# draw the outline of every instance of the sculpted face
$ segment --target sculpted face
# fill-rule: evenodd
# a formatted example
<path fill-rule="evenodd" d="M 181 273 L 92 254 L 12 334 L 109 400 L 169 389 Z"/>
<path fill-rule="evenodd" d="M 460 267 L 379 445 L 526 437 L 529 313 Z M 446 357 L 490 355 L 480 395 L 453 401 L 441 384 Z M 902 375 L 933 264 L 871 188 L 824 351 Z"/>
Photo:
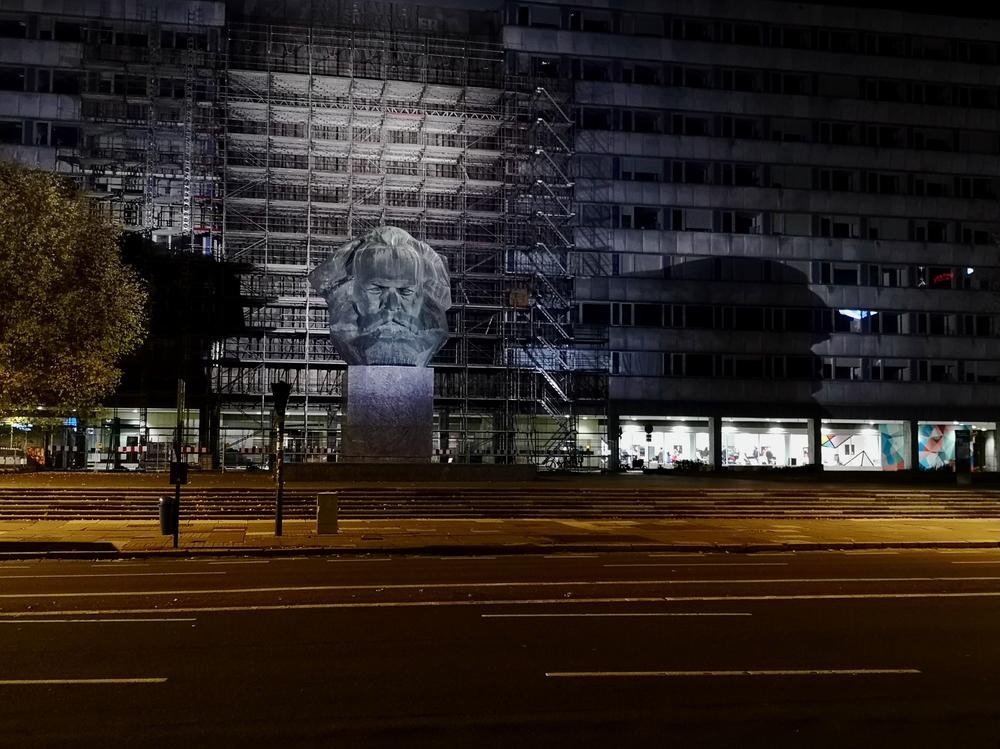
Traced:
<path fill-rule="evenodd" d="M 446 310 L 451 306 L 449 282 L 443 259 L 427 245 L 416 240 L 402 230 L 392 227 L 384 227 L 361 239 L 347 244 L 310 274 L 310 283 L 327 298 L 331 333 L 338 350 L 349 364 L 371 364 L 425 366 L 447 338 Z"/>

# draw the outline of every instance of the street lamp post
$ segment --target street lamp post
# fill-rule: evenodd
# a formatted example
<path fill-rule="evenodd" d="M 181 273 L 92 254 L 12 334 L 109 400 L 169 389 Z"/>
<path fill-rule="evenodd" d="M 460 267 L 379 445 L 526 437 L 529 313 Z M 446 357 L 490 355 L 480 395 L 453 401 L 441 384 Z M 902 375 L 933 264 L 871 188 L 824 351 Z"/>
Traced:
<path fill-rule="evenodd" d="M 284 474 L 284 436 L 286 407 L 291 388 L 288 382 L 280 381 L 271 383 L 271 389 L 274 400 L 275 440 L 275 470 L 276 492 L 275 536 L 282 536 Z"/>

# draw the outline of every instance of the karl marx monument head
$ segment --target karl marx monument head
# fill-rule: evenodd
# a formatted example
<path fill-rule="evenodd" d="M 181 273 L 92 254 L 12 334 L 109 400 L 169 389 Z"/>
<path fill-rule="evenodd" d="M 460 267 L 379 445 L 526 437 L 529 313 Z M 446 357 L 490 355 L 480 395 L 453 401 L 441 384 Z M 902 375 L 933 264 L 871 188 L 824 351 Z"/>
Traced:
<path fill-rule="evenodd" d="M 448 338 L 446 312 L 451 306 L 450 282 L 445 260 L 429 246 L 396 227 L 384 226 L 342 246 L 308 275 L 311 286 L 327 300 L 331 337 L 347 364 L 425 366 Z"/>

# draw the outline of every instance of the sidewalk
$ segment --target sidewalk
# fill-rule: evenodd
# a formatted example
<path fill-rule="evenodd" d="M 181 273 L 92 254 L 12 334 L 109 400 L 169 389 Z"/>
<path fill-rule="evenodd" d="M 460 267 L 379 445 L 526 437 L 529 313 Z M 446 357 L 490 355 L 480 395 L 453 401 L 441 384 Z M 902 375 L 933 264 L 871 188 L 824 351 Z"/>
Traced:
<path fill-rule="evenodd" d="M 174 555 L 280 555 L 353 553 L 378 554 L 490 555 L 494 554 L 627 551 L 665 552 L 801 550 L 891 548 L 1000 548 L 1000 521 L 972 519 L 877 519 L 798 520 L 794 519 L 589 520 L 585 521 L 542 519 L 520 520 L 344 520 L 335 535 L 316 535 L 315 521 L 285 520 L 283 537 L 275 537 L 273 520 L 182 522 L 179 549 L 172 549 L 172 537 L 160 535 L 157 522 L 126 522 L 95 520 L 49 521 L 0 521 L 0 559 L 32 557 L 132 557 Z"/>

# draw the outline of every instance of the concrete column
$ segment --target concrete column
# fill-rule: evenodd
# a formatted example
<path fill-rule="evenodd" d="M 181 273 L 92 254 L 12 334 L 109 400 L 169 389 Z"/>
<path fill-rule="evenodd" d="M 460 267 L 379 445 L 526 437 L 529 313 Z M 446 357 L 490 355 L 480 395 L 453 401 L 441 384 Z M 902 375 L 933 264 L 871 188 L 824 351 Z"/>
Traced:
<path fill-rule="evenodd" d="M 908 422 L 908 432 L 907 459 L 906 468 L 910 470 L 919 470 L 919 437 L 918 422 L 914 420 Z"/>
<path fill-rule="evenodd" d="M 821 431 L 822 425 L 821 417 L 817 416 L 808 420 L 808 447 L 810 464 L 822 469 L 822 455 L 821 451 L 822 437 Z"/>
<path fill-rule="evenodd" d="M 722 456 L 722 416 L 714 416 L 709 419 L 709 425 L 710 429 L 709 436 L 709 444 L 710 462 L 713 469 L 718 470 L 723 467 Z"/>
<path fill-rule="evenodd" d="M 992 445 L 993 449 L 994 471 L 1000 471 L 1000 420 L 995 422 L 997 426 L 995 430 Z"/>
<path fill-rule="evenodd" d="M 618 414 L 609 412 L 607 419 L 607 442 L 610 452 L 608 459 L 607 469 L 612 472 L 617 472 L 621 470 L 620 462 L 619 458 L 620 454 L 620 441 L 619 437 L 620 419 Z"/>

